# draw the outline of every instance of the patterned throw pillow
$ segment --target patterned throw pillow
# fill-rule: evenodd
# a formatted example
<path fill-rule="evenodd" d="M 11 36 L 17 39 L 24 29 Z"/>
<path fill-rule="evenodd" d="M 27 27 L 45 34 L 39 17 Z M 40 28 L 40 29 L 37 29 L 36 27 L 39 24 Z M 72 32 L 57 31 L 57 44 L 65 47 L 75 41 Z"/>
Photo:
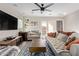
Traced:
<path fill-rule="evenodd" d="M 76 39 L 74 40 L 64 47 L 68 50 L 70 50 L 71 45 L 74 44 L 79 44 L 79 39 Z"/>
<path fill-rule="evenodd" d="M 60 33 L 59 33 L 56 39 L 60 40 L 64 42 L 66 42 L 66 41 L 68 38 L 68 36 L 64 34 Z"/>
<path fill-rule="evenodd" d="M 65 43 L 65 47 L 66 46 L 70 43 L 76 39 L 76 37 L 72 37 L 74 38 L 69 38 L 69 41 Z"/>

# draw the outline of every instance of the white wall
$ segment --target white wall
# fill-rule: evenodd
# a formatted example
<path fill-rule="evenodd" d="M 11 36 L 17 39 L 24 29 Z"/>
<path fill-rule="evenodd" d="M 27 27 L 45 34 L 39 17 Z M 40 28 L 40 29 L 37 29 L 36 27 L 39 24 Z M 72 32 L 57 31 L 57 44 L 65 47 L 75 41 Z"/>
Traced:
<path fill-rule="evenodd" d="M 56 32 L 56 21 L 59 20 L 63 20 L 63 18 L 61 17 L 26 17 L 26 18 L 31 20 L 35 20 L 39 22 L 39 24 L 35 29 L 35 30 L 39 30 L 40 32 L 41 28 L 41 22 L 44 21 L 51 22 L 54 27 L 54 30 L 52 31 Z M 31 27 L 30 29 L 32 29 Z M 24 21 L 25 21 L 25 20 L 24 19 Z M 25 28 L 25 27 L 24 26 L 24 28 Z M 27 29 L 28 29 L 28 28 L 27 27 Z"/>
<path fill-rule="evenodd" d="M 18 30 L 0 30 L 0 41 L 6 39 L 6 37 L 13 36 L 17 36 L 18 34 Z"/>
<path fill-rule="evenodd" d="M 43 21 L 51 22 L 54 27 L 54 31 L 56 31 L 56 22 L 57 20 L 63 20 L 63 18 L 58 17 L 56 18 L 56 17 L 26 17 L 27 19 L 34 20 L 34 21 L 38 21 L 39 22 L 39 25 L 37 27 L 34 28 L 35 30 L 38 30 L 41 31 L 41 23 Z M 18 30 L 0 30 L 0 40 L 2 40 L 5 39 L 6 37 L 8 37 L 8 36 L 17 36 L 18 35 L 19 30 L 25 31 L 23 30 L 25 27 L 24 27 L 24 22 L 25 22 L 25 20 L 21 19 L 23 22 L 22 24 L 20 24 L 21 23 L 21 21 L 19 21 L 19 24 L 20 26 L 18 26 Z M 30 29 L 33 29 L 33 28 L 30 28 Z M 20 20 L 20 19 L 17 19 Z M 23 24 L 23 25 L 22 24 Z M 21 26 L 22 25 L 22 26 Z"/>
<path fill-rule="evenodd" d="M 64 22 L 64 31 L 72 31 L 79 32 L 79 10 L 77 11 L 66 16 L 65 15 Z"/>

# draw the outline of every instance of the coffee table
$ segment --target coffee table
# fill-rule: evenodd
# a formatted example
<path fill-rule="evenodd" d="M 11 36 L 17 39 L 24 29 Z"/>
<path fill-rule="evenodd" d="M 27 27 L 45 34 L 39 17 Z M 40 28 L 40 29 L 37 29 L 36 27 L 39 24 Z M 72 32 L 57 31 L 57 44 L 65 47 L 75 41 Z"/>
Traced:
<path fill-rule="evenodd" d="M 32 56 L 33 51 L 34 52 L 36 53 L 37 52 L 44 52 L 42 53 L 46 52 L 46 49 L 45 40 L 41 39 L 33 39 L 32 42 L 31 47 L 29 47 L 29 50 Z"/>

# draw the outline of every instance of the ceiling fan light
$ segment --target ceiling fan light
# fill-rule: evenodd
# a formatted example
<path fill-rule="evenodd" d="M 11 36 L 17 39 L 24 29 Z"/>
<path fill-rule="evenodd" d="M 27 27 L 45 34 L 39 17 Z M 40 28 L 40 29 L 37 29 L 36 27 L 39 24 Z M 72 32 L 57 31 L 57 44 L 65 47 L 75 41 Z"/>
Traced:
<path fill-rule="evenodd" d="M 41 13 L 42 15 L 44 11 L 41 11 Z"/>

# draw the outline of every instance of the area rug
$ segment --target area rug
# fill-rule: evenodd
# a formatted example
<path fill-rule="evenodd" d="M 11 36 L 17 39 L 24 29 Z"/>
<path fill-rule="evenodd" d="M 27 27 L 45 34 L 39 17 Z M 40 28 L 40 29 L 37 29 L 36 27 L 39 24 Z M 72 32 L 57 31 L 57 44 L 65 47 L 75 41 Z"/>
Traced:
<path fill-rule="evenodd" d="M 54 56 L 54 54 L 48 46 L 46 43 L 46 45 L 47 51 L 45 53 L 39 52 L 41 53 L 32 53 L 32 55 L 30 54 L 29 49 L 29 48 L 31 44 L 31 42 L 22 42 L 24 43 L 20 46 L 21 48 L 21 50 L 19 54 L 17 55 L 20 56 Z"/>

